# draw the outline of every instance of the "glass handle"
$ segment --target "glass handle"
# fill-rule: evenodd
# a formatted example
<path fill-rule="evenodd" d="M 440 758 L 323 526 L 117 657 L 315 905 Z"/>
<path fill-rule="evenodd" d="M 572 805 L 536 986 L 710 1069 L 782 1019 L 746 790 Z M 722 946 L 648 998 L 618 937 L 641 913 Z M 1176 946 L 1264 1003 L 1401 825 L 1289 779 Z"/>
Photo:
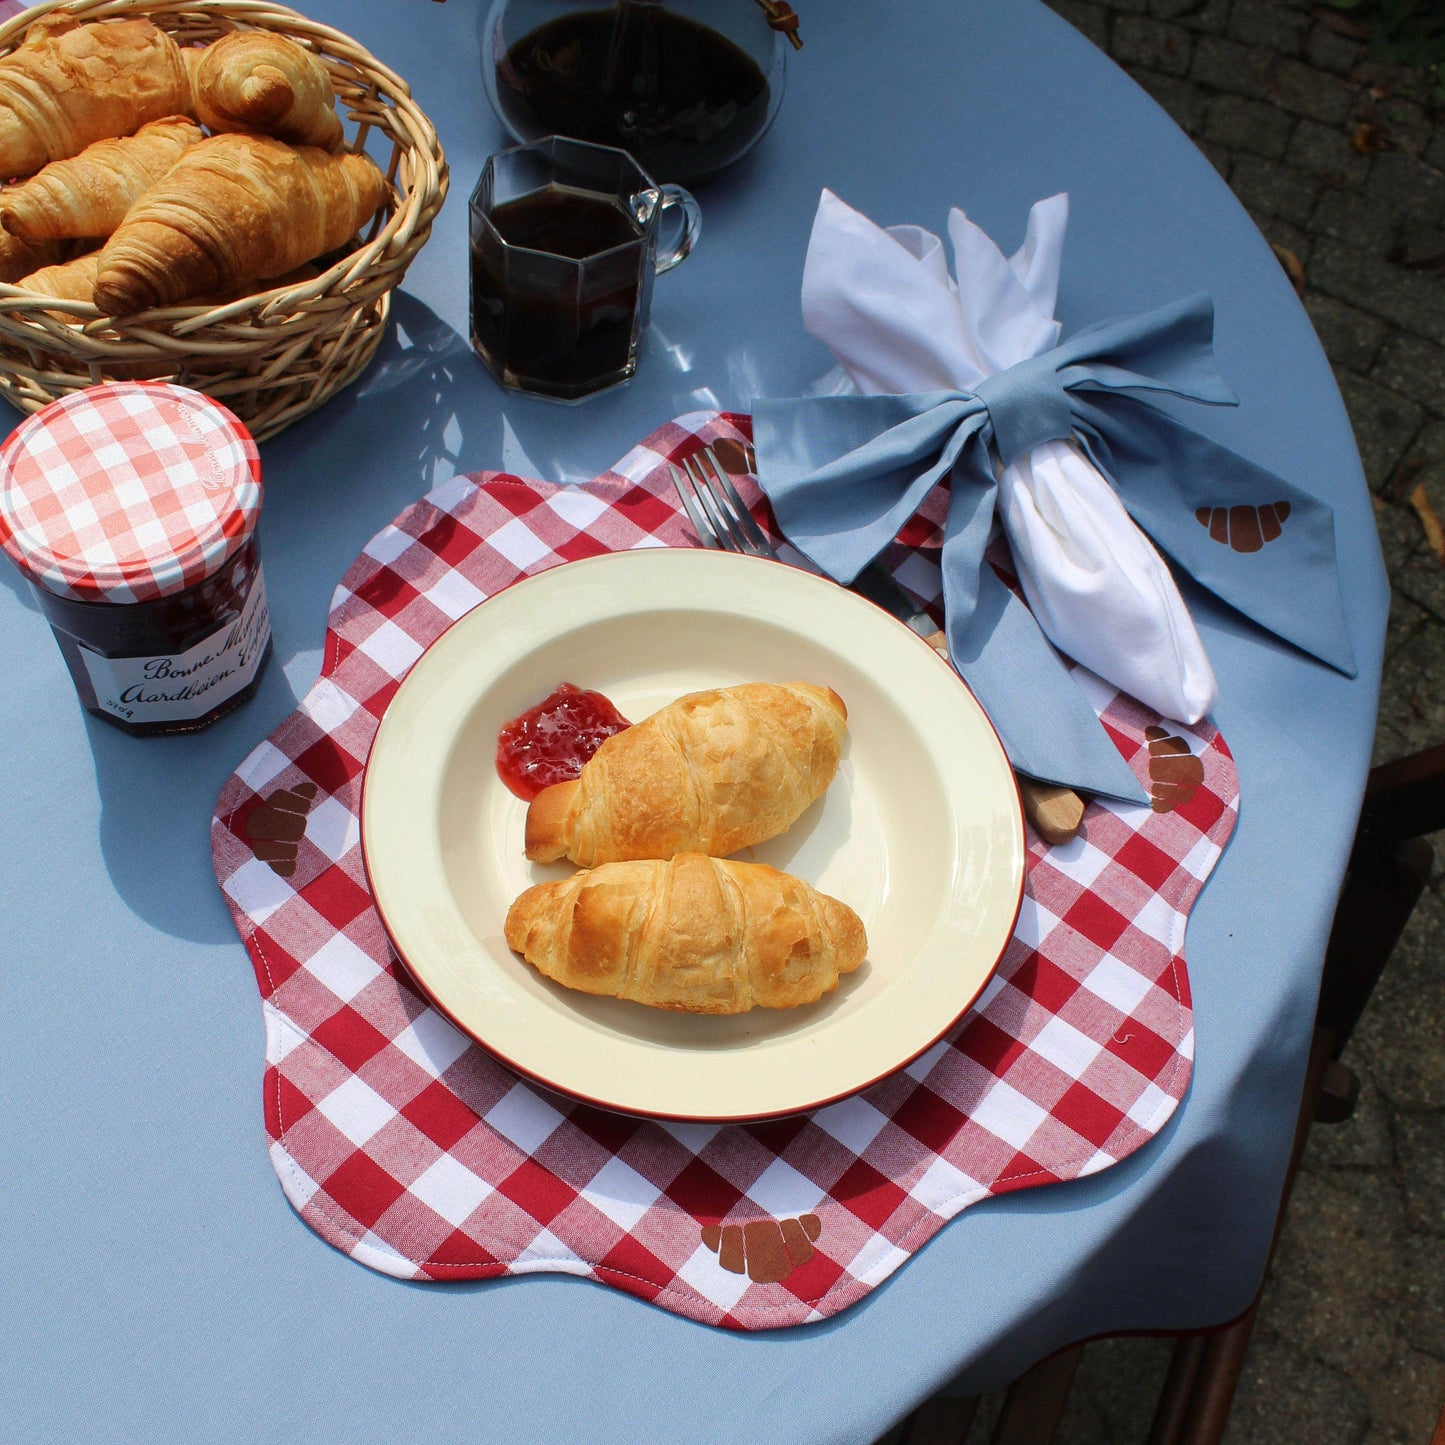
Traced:
<path fill-rule="evenodd" d="M 698 204 L 689 191 L 675 184 L 666 184 L 658 187 L 662 195 L 661 210 L 664 217 L 669 212 L 681 210 L 682 227 L 678 238 L 669 250 L 664 251 L 660 246 L 655 261 L 655 273 L 659 275 L 672 269 L 687 257 L 696 244 L 701 231 L 701 213 Z"/>

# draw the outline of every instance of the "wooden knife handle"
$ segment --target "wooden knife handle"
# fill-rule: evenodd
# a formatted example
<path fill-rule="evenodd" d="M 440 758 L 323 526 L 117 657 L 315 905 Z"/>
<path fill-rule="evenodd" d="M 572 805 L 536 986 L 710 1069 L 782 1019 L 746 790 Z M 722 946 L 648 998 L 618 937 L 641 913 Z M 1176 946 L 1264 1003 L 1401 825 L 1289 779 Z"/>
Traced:
<path fill-rule="evenodd" d="M 1046 783 L 1015 773 L 1024 813 L 1029 823 L 1044 841 L 1052 845 L 1069 842 L 1077 835 L 1081 827 L 1085 806 L 1084 800 L 1074 791 L 1064 786 Z M 946 661 L 949 657 L 947 640 L 943 631 L 938 630 L 923 639 Z"/>
<path fill-rule="evenodd" d="M 1064 786 L 1042 782 L 1016 773 L 1025 815 L 1037 833 L 1049 844 L 1067 843 L 1077 835 L 1082 824 L 1085 802 L 1076 792 Z"/>

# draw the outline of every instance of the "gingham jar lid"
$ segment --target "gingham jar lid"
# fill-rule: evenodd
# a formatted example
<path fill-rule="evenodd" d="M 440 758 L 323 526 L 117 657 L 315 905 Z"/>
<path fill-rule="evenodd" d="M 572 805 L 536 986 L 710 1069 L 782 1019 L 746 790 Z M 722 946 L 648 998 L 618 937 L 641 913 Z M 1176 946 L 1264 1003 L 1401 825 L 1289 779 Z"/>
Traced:
<path fill-rule="evenodd" d="M 166 382 L 108 383 L 65 395 L 25 420 L 0 447 L 0 545 L 35 584 L 58 596 L 89 602 L 141 602 L 177 594 L 213 575 L 252 535 L 261 508 L 262 490 L 258 450 L 248 430 L 229 410 L 200 393 Z"/>

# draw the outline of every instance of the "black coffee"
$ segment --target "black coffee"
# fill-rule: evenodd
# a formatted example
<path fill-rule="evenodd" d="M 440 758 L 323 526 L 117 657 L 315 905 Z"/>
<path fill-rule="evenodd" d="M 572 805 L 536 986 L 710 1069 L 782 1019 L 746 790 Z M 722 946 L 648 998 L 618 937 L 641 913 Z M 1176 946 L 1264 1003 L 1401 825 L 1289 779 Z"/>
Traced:
<path fill-rule="evenodd" d="M 766 125 L 771 91 L 764 73 L 744 51 L 716 30 L 656 5 L 621 2 L 616 7 L 571 13 L 545 23 L 513 43 L 497 69 L 499 105 L 511 125 L 523 136 L 555 133 L 626 149 L 655 180 L 690 185 L 718 171 L 742 154 Z"/>
<path fill-rule="evenodd" d="M 490 215 L 493 225 L 508 243 L 580 260 L 642 236 L 641 227 L 614 197 L 556 184 L 494 207 Z"/>
<path fill-rule="evenodd" d="M 639 301 L 650 269 L 638 246 L 615 247 L 640 240 L 644 232 L 614 197 L 558 186 L 551 186 L 497 206 L 490 214 L 492 224 L 509 245 L 504 247 L 486 227 L 474 224 L 471 247 L 471 317 L 473 346 L 509 383 L 559 397 L 578 397 L 629 374 Z"/>

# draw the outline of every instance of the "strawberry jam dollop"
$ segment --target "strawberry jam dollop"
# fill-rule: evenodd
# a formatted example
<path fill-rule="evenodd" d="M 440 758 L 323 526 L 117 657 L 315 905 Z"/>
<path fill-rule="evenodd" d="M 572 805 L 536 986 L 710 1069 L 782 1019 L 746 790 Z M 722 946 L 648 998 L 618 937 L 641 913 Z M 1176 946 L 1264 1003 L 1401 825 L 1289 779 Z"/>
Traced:
<path fill-rule="evenodd" d="M 564 682 L 540 703 L 501 726 L 498 737 L 495 766 L 501 779 L 515 795 L 529 801 L 549 785 L 577 778 L 583 767 L 606 739 L 632 725 L 603 694 Z"/>

